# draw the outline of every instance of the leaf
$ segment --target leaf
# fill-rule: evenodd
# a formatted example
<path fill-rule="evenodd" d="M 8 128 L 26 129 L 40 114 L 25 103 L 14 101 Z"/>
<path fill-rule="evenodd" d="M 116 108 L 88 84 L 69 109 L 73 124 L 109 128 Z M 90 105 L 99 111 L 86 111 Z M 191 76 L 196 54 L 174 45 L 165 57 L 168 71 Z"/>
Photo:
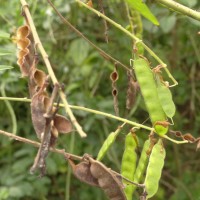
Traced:
<path fill-rule="evenodd" d="M 135 9 L 136 10 L 140 13 L 146 18 L 154 24 L 157 25 L 159 25 L 159 23 L 155 16 L 154 16 L 145 3 L 142 2 L 142 0 L 125 0 L 131 8 Z"/>
<path fill-rule="evenodd" d="M 13 54 L 10 52 L 6 52 L 4 53 L 0 53 L 0 56 L 3 56 Z"/>
<path fill-rule="evenodd" d="M 160 19 L 160 26 L 164 33 L 168 33 L 172 30 L 175 25 L 176 21 L 176 17 L 173 15 L 169 16 L 166 16 Z"/>
<path fill-rule="evenodd" d="M 12 66 L 2 65 L 0 65 L 0 71 L 10 69 L 14 68 Z"/>
<path fill-rule="evenodd" d="M 0 31 L 0 38 L 9 39 L 10 39 L 10 34 L 5 32 Z"/>
<path fill-rule="evenodd" d="M 71 43 L 68 53 L 68 55 L 71 59 L 72 57 L 73 62 L 77 65 L 78 65 L 82 64 L 85 59 L 87 58 L 89 51 L 90 47 L 88 43 L 82 39 L 80 38 L 81 39 L 76 39 Z"/>

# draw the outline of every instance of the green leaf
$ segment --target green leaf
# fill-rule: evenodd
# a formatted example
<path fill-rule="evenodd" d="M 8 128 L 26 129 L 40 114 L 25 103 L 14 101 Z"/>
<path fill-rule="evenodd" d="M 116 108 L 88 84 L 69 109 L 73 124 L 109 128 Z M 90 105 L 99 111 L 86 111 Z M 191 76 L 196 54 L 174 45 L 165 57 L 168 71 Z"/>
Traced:
<path fill-rule="evenodd" d="M 12 66 L 0 65 L 0 71 L 10 69 L 14 68 Z"/>
<path fill-rule="evenodd" d="M 146 18 L 154 24 L 157 25 L 159 25 L 159 23 L 155 16 L 154 16 L 145 3 L 144 3 L 140 0 L 125 0 L 131 8 L 135 9 L 136 10 Z"/>
<path fill-rule="evenodd" d="M 170 16 L 165 16 L 160 19 L 160 26 L 164 33 L 169 33 L 174 28 L 176 21 L 176 16 L 172 15 Z"/>
<path fill-rule="evenodd" d="M 7 52 L 3 53 L 0 53 L 0 56 L 4 56 L 12 54 L 11 52 Z"/>
<path fill-rule="evenodd" d="M 10 33 L 8 33 L 0 31 L 0 38 L 10 39 Z"/>
<path fill-rule="evenodd" d="M 90 47 L 88 43 L 84 40 L 82 38 L 78 38 L 73 41 L 72 42 L 69 49 L 68 54 L 69 57 L 72 58 L 72 59 L 76 65 L 81 65 L 86 58 L 87 58 L 89 51 Z"/>

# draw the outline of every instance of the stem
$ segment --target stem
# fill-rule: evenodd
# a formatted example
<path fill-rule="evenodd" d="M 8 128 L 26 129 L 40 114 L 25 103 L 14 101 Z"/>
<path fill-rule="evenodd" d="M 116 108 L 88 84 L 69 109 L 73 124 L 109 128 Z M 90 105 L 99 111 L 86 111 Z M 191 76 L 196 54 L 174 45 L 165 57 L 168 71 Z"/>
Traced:
<path fill-rule="evenodd" d="M 13 125 L 12 130 L 13 134 L 16 134 L 17 132 L 17 121 L 16 116 L 14 110 L 9 101 L 5 99 L 6 100 L 4 100 L 10 114 L 12 122 L 12 127 Z M 5 86 L 6 82 L 3 82 L 1 86 L 1 90 L 0 88 L 2 96 L 6 98 Z"/>
<path fill-rule="evenodd" d="M 35 147 L 39 148 L 41 144 L 41 143 L 31 140 L 18 136 L 8 132 L 6 132 L 2 130 L 0 130 L 0 135 L 3 135 L 11 138 L 24 143 L 29 144 Z M 69 157 L 75 160 L 82 160 L 82 157 L 72 154 L 65 152 L 65 151 L 63 148 L 62 150 L 60 149 L 52 148 L 51 146 L 50 151 L 56 153 L 61 154 L 65 157 Z"/>
<path fill-rule="evenodd" d="M 49 74 L 54 84 L 58 84 L 58 81 L 51 66 L 48 56 L 41 42 L 36 30 L 33 20 L 29 11 L 28 5 L 25 0 L 20 0 L 27 20 L 31 30 L 35 43 L 36 46 L 39 50 L 42 56 L 46 66 Z M 61 99 L 64 105 L 64 107 L 70 118 L 72 122 L 76 128 L 81 137 L 86 137 L 86 133 L 82 130 L 82 128 L 78 123 L 69 106 L 65 95 L 63 91 L 60 90 L 59 93 Z"/>
<path fill-rule="evenodd" d="M 171 138 L 166 135 L 162 135 L 164 136 L 160 136 L 162 137 L 173 142 L 173 143 L 180 144 L 188 143 L 188 141 L 186 140 L 182 141 L 178 141 Z"/>
<path fill-rule="evenodd" d="M 157 2 L 162 4 L 176 11 L 177 12 L 179 12 L 185 15 L 187 15 L 187 16 L 197 20 L 200 21 L 200 12 L 198 12 L 187 7 L 172 0 L 156 0 Z"/>
<path fill-rule="evenodd" d="M 78 110 L 81 110 L 92 113 L 99 115 L 105 116 L 109 118 L 115 119 L 119 121 L 121 121 L 128 124 L 141 128 L 152 131 L 154 131 L 154 128 L 149 127 L 135 122 L 133 122 L 129 120 L 107 113 L 92 109 L 80 106 L 69 105 L 70 108 Z M 31 100 L 27 98 L 20 98 L 4 97 L 0 97 L 0 100 L 5 100 L 16 101 L 27 102 L 31 102 Z M 180 144 L 188 143 L 188 141 L 186 140 L 182 141 L 178 141 L 171 138 L 166 135 L 162 136 L 162 138 L 164 138 L 173 142 L 173 143 Z M 59 106 L 64 107 L 64 105 L 63 104 L 59 104 Z"/>
<path fill-rule="evenodd" d="M 72 171 L 70 166 L 68 162 L 68 171 L 66 177 L 66 183 L 65 196 L 65 200 L 70 200 L 70 189 L 71 175 Z M 73 152 L 74 148 L 75 138 L 75 134 L 72 134 L 70 140 L 70 148 L 69 148 L 71 153 Z"/>
<path fill-rule="evenodd" d="M 92 8 L 86 4 L 84 3 L 80 0 L 74 0 L 83 6 L 84 7 L 96 14 L 100 17 L 101 17 L 117 28 L 123 32 L 127 35 L 134 40 L 135 40 L 136 43 L 141 43 L 141 44 L 148 52 L 151 56 L 161 64 L 169 77 L 174 83 L 174 85 L 175 85 L 179 84 L 177 82 L 171 74 L 167 68 L 167 65 L 152 51 L 146 44 L 145 45 L 143 41 L 138 38 L 133 34 L 124 28 L 119 24 L 114 21 L 100 12 Z"/>
<path fill-rule="evenodd" d="M 134 122 L 131 121 L 120 117 L 118 117 L 114 115 L 107 113 L 92 109 L 80 106 L 69 105 L 70 108 L 78 110 L 81 110 L 92 113 L 99 115 L 100 115 L 110 118 L 118 120 L 131 125 L 134 126 L 148 130 L 153 131 L 154 129 L 150 127 Z M 31 100 L 27 98 L 20 98 L 4 97 L 0 97 L 0 100 L 4 100 L 17 101 L 27 102 L 31 102 Z M 58 104 L 62 107 L 64 107 L 64 104 Z"/>

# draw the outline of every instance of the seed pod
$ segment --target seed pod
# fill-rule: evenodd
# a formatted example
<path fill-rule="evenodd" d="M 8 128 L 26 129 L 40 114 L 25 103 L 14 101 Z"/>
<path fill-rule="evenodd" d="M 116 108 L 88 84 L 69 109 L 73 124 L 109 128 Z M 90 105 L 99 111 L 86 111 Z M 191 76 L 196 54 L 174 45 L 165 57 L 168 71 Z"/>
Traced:
<path fill-rule="evenodd" d="M 143 147 L 139 161 L 135 172 L 133 181 L 137 183 L 139 183 L 140 182 L 147 166 L 148 161 L 149 157 L 148 153 L 146 152 L 149 150 L 150 144 L 150 140 L 148 140 L 150 139 L 146 140 L 143 146 Z M 133 187 L 133 193 L 136 188 L 135 186 L 131 186 Z"/>
<path fill-rule="evenodd" d="M 158 89 L 158 94 L 160 101 L 162 107 L 164 111 L 167 116 L 167 117 L 172 118 L 174 116 L 176 109 L 175 105 L 172 99 L 172 95 L 170 90 L 169 87 L 168 87 L 160 82 L 158 84 L 157 91 Z"/>
<path fill-rule="evenodd" d="M 155 195 L 158 189 L 159 179 L 160 181 L 163 165 L 164 167 L 164 161 L 166 154 L 164 147 L 162 146 L 162 142 L 160 139 L 154 146 L 151 154 L 149 160 L 149 164 L 148 164 L 146 176 L 144 184 L 145 184 L 145 188 L 147 193 L 147 199 L 148 199 Z"/>
<path fill-rule="evenodd" d="M 158 95 L 156 84 L 153 74 L 151 70 L 147 61 L 143 58 L 138 58 L 134 60 L 134 68 L 137 79 L 140 85 L 140 89 L 142 93 L 146 106 L 150 116 L 151 121 L 154 126 L 155 130 L 157 134 L 162 136 L 163 135 L 168 131 L 168 127 L 165 127 L 159 124 L 160 125 L 154 124 L 158 121 L 166 121 L 166 116 L 162 108 Z"/>
<path fill-rule="evenodd" d="M 71 159 L 68 159 L 69 163 L 76 178 L 85 183 L 90 184 L 88 185 L 99 187 L 98 180 L 92 176 L 91 172 L 90 171 L 90 163 L 86 161 L 83 161 L 76 165 L 75 164 Z"/>
<path fill-rule="evenodd" d="M 135 150 L 137 147 L 136 135 L 134 139 L 134 137 L 132 133 L 128 133 L 125 140 L 125 148 L 122 159 L 121 172 L 122 176 L 132 181 L 134 180 L 134 175 L 136 167 L 137 158 L 137 154 L 135 151 Z M 127 185 L 124 190 L 126 196 L 128 200 L 131 200 L 132 198 L 133 190 L 133 186 L 131 185 Z M 123 183 L 127 183 L 128 182 L 124 180 Z"/>
<path fill-rule="evenodd" d="M 16 34 L 16 38 L 15 36 L 14 39 L 16 42 L 17 46 L 19 50 L 17 54 L 18 61 L 17 62 L 17 63 L 20 67 L 21 72 L 23 77 L 27 76 L 29 75 L 29 71 L 32 65 L 34 59 L 35 53 L 33 38 L 29 27 L 28 25 L 24 25 L 24 26 L 19 27 Z"/>
<path fill-rule="evenodd" d="M 89 160 L 89 161 L 91 164 L 90 170 L 93 177 L 97 179 L 98 179 L 98 183 L 99 185 L 104 191 L 109 198 L 111 200 L 126 200 L 126 197 L 123 190 L 123 186 L 119 179 L 118 179 L 112 171 L 100 162 L 93 159 L 90 156 L 86 155 L 85 154 L 85 159 Z"/>
<path fill-rule="evenodd" d="M 118 132 L 113 132 L 111 133 L 110 133 L 106 140 L 104 142 L 100 150 L 99 151 L 97 158 L 97 160 L 100 160 L 98 161 L 102 160 L 106 153 L 114 142 L 118 134 Z"/>

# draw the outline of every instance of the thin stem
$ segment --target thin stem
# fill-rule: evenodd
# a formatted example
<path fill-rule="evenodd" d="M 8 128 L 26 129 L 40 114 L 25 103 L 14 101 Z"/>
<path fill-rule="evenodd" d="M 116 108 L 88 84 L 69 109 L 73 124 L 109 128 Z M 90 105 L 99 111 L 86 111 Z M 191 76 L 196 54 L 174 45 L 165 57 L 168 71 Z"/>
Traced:
<path fill-rule="evenodd" d="M 63 23 L 67 25 L 76 33 L 82 38 L 86 41 L 94 48 L 99 52 L 102 57 L 108 60 L 112 60 L 115 64 L 116 63 L 122 67 L 127 70 L 130 70 L 129 67 L 126 66 L 122 63 L 108 54 L 100 48 L 97 46 L 84 35 L 76 28 L 65 18 L 62 15 L 56 8 L 50 0 L 48 0 L 48 2 L 54 10 L 58 16 L 59 16 Z"/>
<path fill-rule="evenodd" d="M 72 171 L 70 166 L 68 162 L 68 171 L 66 177 L 66 183 L 65 196 L 65 200 L 70 200 L 70 189 L 71 175 Z M 70 140 L 70 147 L 69 149 L 72 154 L 74 150 L 75 137 L 75 134 L 72 134 Z"/>
<path fill-rule="evenodd" d="M 4 100 L 10 114 L 12 122 L 12 131 L 15 135 L 17 132 L 17 121 L 16 116 L 14 110 L 9 101 L 5 99 L 6 100 Z M 2 96 L 6 98 L 5 86 L 6 82 L 3 82 L 0 89 L 1 91 Z"/>
<path fill-rule="evenodd" d="M 138 38 L 133 34 L 127 30 L 119 24 L 114 21 L 108 17 L 104 15 L 100 12 L 92 8 L 80 0 L 74 0 L 83 6 L 84 7 L 96 14 L 100 17 L 101 17 L 117 28 L 123 32 L 127 35 L 134 40 L 135 40 L 136 43 L 141 43 L 142 46 L 147 50 L 149 54 L 161 64 L 169 77 L 174 83 L 174 85 L 175 85 L 179 84 L 177 82 L 171 74 L 167 68 L 167 65 L 152 51 L 146 44 L 145 45 L 143 41 Z"/>
<path fill-rule="evenodd" d="M 190 143 L 186 140 L 182 141 L 178 141 L 171 138 L 166 135 L 163 135 L 162 137 L 168 140 L 169 140 L 174 143 L 179 144 L 181 144 Z"/>
<path fill-rule="evenodd" d="M 3 135 L 11 138 L 21 142 L 26 143 L 38 148 L 40 147 L 41 143 L 31 140 L 21 137 L 5 131 L 1 130 L 0 131 L 0 135 Z M 75 160 L 82 160 L 82 157 L 72 154 L 65 152 L 65 151 L 63 148 L 62 150 L 60 149 L 52 148 L 51 146 L 50 150 L 51 152 L 55 152 L 56 153 L 61 154 L 65 157 L 69 157 Z"/>
<path fill-rule="evenodd" d="M 93 113 L 97 115 L 101 115 L 106 117 L 118 120 L 131 125 L 134 126 L 148 130 L 153 131 L 154 129 L 150 127 L 134 122 L 131 121 L 120 117 L 118 117 L 114 115 L 107 113 L 92 109 L 80 106 L 69 105 L 70 108 L 78 110 L 82 110 L 88 112 Z M 17 101 L 27 102 L 31 102 L 31 100 L 26 98 L 20 98 L 4 97 L 0 97 L 0 100 L 4 100 Z M 64 107 L 64 104 L 58 104 L 62 107 Z"/>
<path fill-rule="evenodd" d="M 48 56 L 41 42 L 35 27 L 33 20 L 29 11 L 28 5 L 26 1 L 24 0 L 20 0 L 25 14 L 27 20 L 31 29 L 32 34 L 37 48 L 38 48 L 42 56 L 46 66 L 49 74 L 54 84 L 58 84 L 58 81 L 51 66 Z M 81 126 L 79 125 L 68 104 L 68 102 L 65 95 L 63 91 L 60 90 L 59 93 L 61 99 L 64 105 L 64 107 L 70 118 L 72 122 L 76 128 L 81 137 L 86 137 L 86 133 L 83 131 Z"/>
<path fill-rule="evenodd" d="M 134 126 L 148 130 L 153 131 L 154 131 L 154 128 L 149 127 L 135 122 L 133 122 L 129 120 L 107 113 L 92 109 L 80 106 L 69 105 L 70 108 L 78 110 L 81 110 L 92 113 L 99 115 L 101 115 L 110 118 L 118 120 L 131 125 Z M 31 100 L 27 98 L 20 98 L 4 97 L 0 97 L 0 100 L 18 101 L 23 102 L 31 102 Z M 182 141 L 178 141 L 171 138 L 166 135 L 162 136 L 162 138 L 164 138 L 173 142 L 173 143 L 180 144 L 188 143 L 188 141 L 186 140 Z M 59 106 L 64 107 L 64 105 L 63 104 L 59 104 Z M 57 105 L 56 103 L 55 105 Z"/>
<path fill-rule="evenodd" d="M 199 21 L 200 21 L 200 12 L 193 10 L 187 7 L 172 0 L 156 0 L 157 2 L 162 4 L 166 6 L 170 9 L 172 9 L 176 11 L 177 12 L 181 13 Z"/>

